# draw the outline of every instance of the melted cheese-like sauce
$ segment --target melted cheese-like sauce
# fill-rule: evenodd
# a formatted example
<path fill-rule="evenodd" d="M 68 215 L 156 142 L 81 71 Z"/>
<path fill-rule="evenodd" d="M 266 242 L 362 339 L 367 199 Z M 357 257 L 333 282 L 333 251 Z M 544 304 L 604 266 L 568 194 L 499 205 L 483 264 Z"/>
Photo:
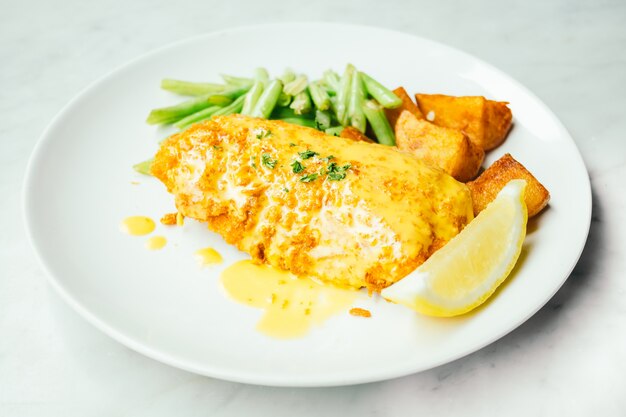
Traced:
<path fill-rule="evenodd" d="M 166 245 L 167 241 L 167 239 L 163 236 L 153 236 L 146 241 L 146 248 L 150 250 L 157 250 L 161 249 Z"/>
<path fill-rule="evenodd" d="M 203 266 L 222 263 L 223 259 L 221 255 L 214 249 L 210 247 L 206 247 L 195 252 L 195 255 L 201 265 Z"/>
<path fill-rule="evenodd" d="M 357 295 L 356 291 L 336 287 L 326 284 L 322 284 L 307 278 L 300 278 L 288 272 L 277 269 L 267 265 L 256 264 L 249 260 L 245 260 L 236 263 L 224 270 L 221 277 L 222 286 L 230 297 L 240 303 L 253 307 L 263 309 L 264 313 L 257 325 L 257 330 L 269 336 L 277 338 L 296 338 L 304 335 L 314 326 L 322 323 L 332 316 L 342 312 L 347 312 Z"/>
<path fill-rule="evenodd" d="M 152 171 L 176 197 L 176 208 L 186 216 L 207 222 L 210 228 L 258 261 L 336 284 L 377 291 L 397 281 L 420 265 L 437 249 L 458 233 L 474 217 L 469 189 L 440 170 L 425 165 L 413 156 L 386 146 L 330 137 L 314 130 L 276 121 L 255 119 L 242 116 L 224 116 L 197 125 L 165 141 L 152 166 Z M 345 168 L 344 177 L 334 181 L 326 172 L 331 165 Z M 298 160 L 304 170 L 295 172 L 292 164 Z M 262 162 L 264 154 L 274 162 L 271 166 Z M 317 175 L 312 181 L 302 181 L 305 175 Z"/>
<path fill-rule="evenodd" d="M 149 234 L 155 229 L 155 222 L 151 218 L 143 216 L 131 216 L 126 218 L 122 221 L 121 226 L 122 231 L 130 235 L 137 236 L 141 236 Z"/>

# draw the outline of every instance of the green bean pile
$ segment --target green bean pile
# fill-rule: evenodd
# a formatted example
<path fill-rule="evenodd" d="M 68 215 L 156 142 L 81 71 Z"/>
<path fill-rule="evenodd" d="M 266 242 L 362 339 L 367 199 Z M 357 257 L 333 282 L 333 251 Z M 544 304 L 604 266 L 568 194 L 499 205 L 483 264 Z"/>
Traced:
<path fill-rule="evenodd" d="M 239 114 L 268 119 L 280 120 L 317 129 L 332 135 L 339 135 L 344 127 L 352 126 L 364 134 L 370 124 L 370 136 L 379 143 L 391 146 L 395 145 L 395 136 L 383 109 L 398 107 L 403 103 L 398 96 L 368 75 L 356 69 L 352 64 L 348 64 L 341 76 L 331 70 L 324 71 L 322 79 L 311 81 L 304 75 L 287 70 L 279 77 L 271 79 L 267 70 L 263 68 L 257 68 L 252 79 L 222 74 L 223 83 L 202 83 L 168 79 L 162 80 L 161 88 L 174 93 L 194 97 L 176 105 L 152 110 L 147 119 L 147 123 L 159 125 L 173 125 L 183 130 L 193 124 L 218 115 Z"/>

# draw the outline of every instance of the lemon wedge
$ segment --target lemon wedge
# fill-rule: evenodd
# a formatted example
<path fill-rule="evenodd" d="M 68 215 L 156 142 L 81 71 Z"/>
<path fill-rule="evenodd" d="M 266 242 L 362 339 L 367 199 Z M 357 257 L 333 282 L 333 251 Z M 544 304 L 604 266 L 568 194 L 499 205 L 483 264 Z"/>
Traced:
<path fill-rule="evenodd" d="M 430 257 L 427 261 L 406 277 L 382 291 L 381 295 L 388 300 L 405 305 L 421 313 L 432 316 L 447 317 L 463 314 L 475 308 L 484 302 L 509 275 L 519 257 L 526 232 L 527 210 L 524 200 L 525 180 L 511 180 L 490 204 L 456 236 Z"/>

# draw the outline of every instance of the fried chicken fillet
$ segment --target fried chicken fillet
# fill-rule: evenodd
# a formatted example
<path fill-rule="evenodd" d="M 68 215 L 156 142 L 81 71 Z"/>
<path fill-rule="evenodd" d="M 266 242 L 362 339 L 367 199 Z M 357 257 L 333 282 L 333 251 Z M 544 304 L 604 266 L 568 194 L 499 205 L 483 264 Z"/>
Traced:
<path fill-rule="evenodd" d="M 426 166 L 414 157 L 386 146 L 329 136 L 316 130 L 283 122 L 233 115 L 218 117 L 195 125 L 163 142 L 152 165 L 152 173 L 166 185 L 168 191 L 174 195 L 177 208 L 183 215 L 205 222 L 229 243 L 250 254 L 254 259 L 302 276 L 309 276 L 339 285 L 378 291 L 404 277 L 427 259 L 431 254 L 459 232 L 474 217 L 468 188 L 443 172 Z"/>

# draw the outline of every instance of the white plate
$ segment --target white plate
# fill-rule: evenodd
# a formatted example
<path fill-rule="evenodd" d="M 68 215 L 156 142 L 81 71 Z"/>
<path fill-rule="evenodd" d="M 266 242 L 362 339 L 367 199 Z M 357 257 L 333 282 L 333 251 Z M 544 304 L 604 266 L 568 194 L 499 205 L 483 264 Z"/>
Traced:
<path fill-rule="evenodd" d="M 572 138 L 549 109 L 525 88 L 501 72 L 471 56 L 435 42 L 387 30 L 332 24 L 284 24 L 229 30 L 176 43 L 135 60 L 90 86 L 62 110 L 44 133 L 33 154 L 25 183 L 25 218 L 34 247 L 55 288 L 82 316 L 118 341 L 157 360 L 201 374 L 234 381 L 281 386 L 316 386 L 349 384 L 381 380 L 424 370 L 459 358 L 495 341 L 521 324 L 549 300 L 569 275 L 583 249 L 590 222 L 591 202 L 588 176 Z M 409 92 L 445 93 L 456 95 L 481 95 L 511 103 L 515 126 L 504 145 L 488 154 L 485 166 L 509 151 L 543 182 L 552 194 L 550 206 L 531 226 L 521 263 L 494 299 L 474 314 L 455 319 L 431 319 L 363 294 L 357 305 L 372 310 L 372 319 L 355 318 L 347 314 L 334 317 L 302 339 L 287 341 L 271 339 L 253 330 L 260 311 L 227 300 L 217 280 L 222 267 L 201 269 L 192 257 L 195 250 L 211 244 L 226 256 L 225 265 L 246 257 L 200 225 L 188 221 L 183 229 L 159 226 L 157 233 L 167 235 L 170 244 L 159 252 L 144 249 L 145 238 L 124 236 L 117 227 L 122 219 L 135 213 L 156 218 L 173 209 L 173 199 L 156 180 L 133 173 L 130 166 L 153 154 L 165 133 L 143 123 L 150 109 L 180 100 L 158 88 L 163 77 L 217 82 L 220 73 L 247 75 L 257 66 L 266 66 L 272 74 L 279 74 L 288 66 L 317 78 L 329 67 L 342 71 L 347 60 L 389 86 L 403 85 Z"/>

